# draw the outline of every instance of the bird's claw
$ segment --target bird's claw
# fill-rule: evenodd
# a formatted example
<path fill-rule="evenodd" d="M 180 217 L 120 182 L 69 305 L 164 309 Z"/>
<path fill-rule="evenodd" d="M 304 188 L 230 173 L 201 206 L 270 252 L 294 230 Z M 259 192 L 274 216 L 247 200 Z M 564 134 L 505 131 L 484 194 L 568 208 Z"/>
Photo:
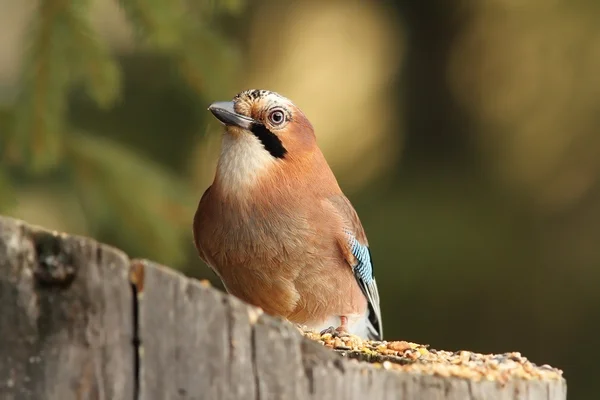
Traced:
<path fill-rule="evenodd" d="M 329 334 L 333 336 L 331 337 L 344 337 L 349 336 L 349 335 L 348 331 L 347 333 L 344 326 L 341 326 L 337 328 L 331 326 L 321 331 L 320 334 L 321 336 L 328 333 Z"/>
<path fill-rule="evenodd" d="M 329 327 L 321 331 L 320 334 L 321 336 L 328 333 L 332 335 L 334 335 L 335 331 L 335 328 L 332 326 Z"/>

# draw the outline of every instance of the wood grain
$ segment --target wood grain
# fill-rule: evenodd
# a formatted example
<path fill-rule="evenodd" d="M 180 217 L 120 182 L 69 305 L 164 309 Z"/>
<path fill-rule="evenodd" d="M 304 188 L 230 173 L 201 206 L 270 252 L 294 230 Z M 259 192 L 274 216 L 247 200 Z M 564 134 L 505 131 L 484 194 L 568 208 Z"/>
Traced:
<path fill-rule="evenodd" d="M 306 400 L 329 399 L 468 399 L 566 400 L 566 383 L 565 379 L 514 379 L 503 385 L 495 381 L 480 381 L 385 369 L 344 357 L 302 336 L 296 327 L 285 321 L 262 314 L 260 310 L 196 280 L 186 278 L 170 269 L 145 260 L 131 260 L 122 252 L 89 239 L 51 232 L 0 216 L 0 399 L 122 399 L 143 400 L 174 399 L 188 400 L 213 399 L 250 400 L 291 399 Z"/>
<path fill-rule="evenodd" d="M 0 364 L 0 399 L 131 399 L 133 395 L 132 377 L 133 371 L 133 349 L 131 345 L 132 317 L 132 292 L 127 273 L 129 263 L 127 257 L 119 251 L 87 239 L 59 234 L 28 226 L 18 221 L 0 217 L 0 353 L 2 357 Z"/>

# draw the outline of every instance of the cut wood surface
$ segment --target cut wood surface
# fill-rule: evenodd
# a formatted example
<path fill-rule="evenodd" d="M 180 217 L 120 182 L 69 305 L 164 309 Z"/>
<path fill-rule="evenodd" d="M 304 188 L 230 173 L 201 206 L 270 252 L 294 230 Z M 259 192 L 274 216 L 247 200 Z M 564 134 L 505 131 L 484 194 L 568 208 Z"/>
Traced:
<path fill-rule="evenodd" d="M 146 260 L 131 260 L 123 252 L 90 239 L 48 231 L 10 218 L 0 218 L 0 399 L 111 399 L 233 399 L 469 399 L 566 400 L 566 382 L 559 371 L 547 366 L 537 367 L 518 355 L 481 355 L 465 352 L 439 352 L 405 342 L 363 342 L 357 338 L 305 333 L 285 321 L 263 314 L 260 310 L 203 283 Z"/>

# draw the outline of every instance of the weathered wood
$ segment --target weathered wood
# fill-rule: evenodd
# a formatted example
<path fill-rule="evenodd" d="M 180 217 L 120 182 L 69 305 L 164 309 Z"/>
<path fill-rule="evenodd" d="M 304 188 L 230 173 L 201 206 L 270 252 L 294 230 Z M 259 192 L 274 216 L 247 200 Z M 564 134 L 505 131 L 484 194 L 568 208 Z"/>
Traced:
<path fill-rule="evenodd" d="M 131 344 L 132 320 L 132 292 L 127 273 L 129 263 L 127 257 L 119 251 L 86 239 L 58 234 L 27 226 L 17 221 L 0 217 L 0 399 L 131 399 L 133 395 L 133 349 Z"/>
<path fill-rule="evenodd" d="M 144 260 L 130 260 L 120 252 L 89 239 L 51 233 L 13 220 L 0 217 L 0 355 L 0 399 L 188 399 L 292 399 L 305 400 L 328 399 L 483 399 L 566 400 L 566 382 L 562 379 L 512 379 L 505 383 L 406 371 L 389 370 L 346 358 L 301 335 L 298 329 L 285 321 L 262 314 L 259 310 L 196 280 L 189 279 L 169 269 Z"/>

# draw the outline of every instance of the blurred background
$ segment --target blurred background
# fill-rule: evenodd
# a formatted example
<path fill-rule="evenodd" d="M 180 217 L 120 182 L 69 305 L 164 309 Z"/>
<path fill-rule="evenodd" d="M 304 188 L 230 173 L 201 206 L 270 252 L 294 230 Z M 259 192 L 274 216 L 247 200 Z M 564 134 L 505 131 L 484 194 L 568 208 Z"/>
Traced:
<path fill-rule="evenodd" d="M 121 248 L 131 256 L 150 258 L 221 287 L 214 274 L 199 260 L 192 243 L 191 222 L 199 198 L 212 180 L 223 130 L 205 108 L 214 100 L 228 100 L 245 88 L 276 90 L 294 101 L 313 122 L 321 146 L 347 195 L 357 208 L 370 239 L 381 294 L 386 338 L 429 343 L 435 348 L 489 352 L 520 351 L 536 364 L 548 363 L 566 371 L 570 399 L 597 398 L 594 380 L 600 373 L 600 268 L 600 2 L 593 0 L 454 0 L 394 1 L 104 0 L 40 0 L 36 2 L 0 0 L 0 212 L 51 228 L 89 236 Z"/>

